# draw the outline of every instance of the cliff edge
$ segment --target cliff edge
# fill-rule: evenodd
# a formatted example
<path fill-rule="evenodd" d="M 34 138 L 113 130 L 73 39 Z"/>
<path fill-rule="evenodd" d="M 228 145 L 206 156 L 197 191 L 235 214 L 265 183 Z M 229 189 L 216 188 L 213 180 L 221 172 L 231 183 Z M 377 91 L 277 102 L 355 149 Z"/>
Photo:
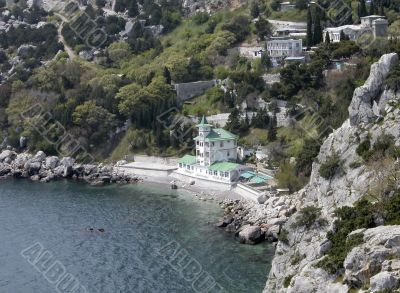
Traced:
<path fill-rule="evenodd" d="M 344 263 L 345 272 L 340 274 L 328 272 L 318 264 L 326 257 L 326 253 L 333 245 L 327 236 L 329 231 L 335 231 L 335 210 L 344 206 L 351 206 L 371 191 L 384 174 L 385 170 L 377 174 L 377 169 L 365 163 L 357 150 L 362 142 L 368 140 L 372 146 L 382 135 L 391 135 L 396 146 L 400 146 L 400 93 L 394 92 L 384 84 L 392 68 L 400 63 L 398 55 L 394 53 L 382 56 L 378 62 L 372 65 L 369 77 L 365 84 L 355 90 L 349 110 L 349 118 L 341 127 L 330 134 L 321 147 L 319 155 L 313 165 L 310 182 L 305 188 L 292 196 L 296 204 L 297 212 L 291 216 L 282 229 L 285 233 L 285 241 L 279 241 L 264 293 L 277 292 L 348 292 L 353 285 L 365 288 L 374 292 L 400 285 L 398 275 L 400 271 L 400 256 L 394 255 L 393 249 L 397 254 L 400 249 L 400 226 L 382 226 L 358 231 L 361 244 L 351 250 Z M 318 211 L 319 215 L 308 224 L 299 224 L 299 219 L 305 215 L 304 207 L 312 207 L 308 211 Z M 334 159 L 337 164 L 329 176 L 322 176 L 321 167 Z M 388 263 L 389 255 L 395 260 L 395 266 Z M 371 255 L 371 251 L 382 252 Z M 382 239 L 374 242 L 370 239 Z"/>

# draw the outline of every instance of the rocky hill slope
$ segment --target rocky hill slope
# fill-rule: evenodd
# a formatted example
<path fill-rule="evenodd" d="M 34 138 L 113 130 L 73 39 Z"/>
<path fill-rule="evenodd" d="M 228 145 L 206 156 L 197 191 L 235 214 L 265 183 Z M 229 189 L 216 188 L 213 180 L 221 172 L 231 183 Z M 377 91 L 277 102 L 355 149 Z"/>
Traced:
<path fill-rule="evenodd" d="M 225 1 L 217 0 L 183 0 L 183 1 L 182 5 L 184 9 L 188 14 L 192 14 L 196 12 L 197 11 L 206 11 L 210 13 L 214 12 L 221 9 L 236 9 L 248 1 L 244 0 L 223 0 Z"/>
<path fill-rule="evenodd" d="M 400 268 L 397 253 L 393 257 L 393 250 L 398 253 L 400 245 L 400 226 L 385 226 L 359 231 L 364 243 L 351 250 L 344 263 L 345 271 L 344 279 L 338 279 L 339 274 L 331 274 L 316 265 L 324 258 L 324 254 L 333 245 L 327 238 L 327 232 L 334 229 L 334 211 L 339 207 L 352 205 L 370 191 L 376 184 L 382 174 L 376 174 L 378 170 L 365 165 L 356 150 L 360 143 L 368 138 L 374 143 L 383 133 L 393 135 L 396 145 L 400 146 L 400 95 L 385 87 L 384 82 L 390 71 L 399 61 L 397 54 L 387 54 L 371 67 L 370 76 L 363 86 L 356 89 L 349 110 L 350 118 L 338 129 L 333 132 L 324 142 L 313 168 L 310 183 L 303 189 L 294 195 L 298 212 L 291 216 L 283 228 L 287 239 L 278 243 L 274 260 L 264 292 L 347 292 L 355 278 L 359 287 L 368 287 L 374 292 L 399 285 L 398 273 Z M 320 221 L 316 221 L 308 226 L 298 225 L 301 209 L 307 206 L 320 207 Z M 341 162 L 341 170 L 336 170 L 328 180 L 320 175 L 320 167 L 334 156 Z M 396 265 L 389 264 L 388 255 L 393 259 Z M 385 173 L 385 169 L 378 172 Z"/>

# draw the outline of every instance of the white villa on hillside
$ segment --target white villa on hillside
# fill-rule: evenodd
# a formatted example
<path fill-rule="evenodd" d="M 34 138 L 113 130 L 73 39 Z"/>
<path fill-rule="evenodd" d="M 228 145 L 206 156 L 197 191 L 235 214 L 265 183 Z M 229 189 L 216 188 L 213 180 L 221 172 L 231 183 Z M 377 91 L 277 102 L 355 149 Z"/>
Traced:
<path fill-rule="evenodd" d="M 276 66 L 284 59 L 287 57 L 298 57 L 302 55 L 302 39 L 291 39 L 275 37 L 268 40 L 267 43 L 267 50 L 273 64 Z"/>
<path fill-rule="evenodd" d="M 196 143 L 196 156 L 186 155 L 178 161 L 178 170 L 179 174 L 195 178 L 222 183 L 232 184 L 237 182 L 242 172 L 252 168 L 235 163 L 237 158 L 237 136 L 221 128 L 214 128 L 213 125 L 209 124 L 204 115 L 197 127 L 199 130 L 199 135 L 194 139 Z"/>
<path fill-rule="evenodd" d="M 375 37 L 383 37 L 387 35 L 388 23 L 387 19 L 383 16 L 373 15 L 369 15 L 371 16 L 361 17 L 361 24 L 357 25 L 347 25 L 336 27 L 326 28 L 323 33 L 324 42 L 326 42 L 326 36 L 328 33 L 330 41 L 334 43 L 341 41 L 341 31 L 351 40 L 355 41 L 361 36 L 366 33 L 371 33 Z"/>

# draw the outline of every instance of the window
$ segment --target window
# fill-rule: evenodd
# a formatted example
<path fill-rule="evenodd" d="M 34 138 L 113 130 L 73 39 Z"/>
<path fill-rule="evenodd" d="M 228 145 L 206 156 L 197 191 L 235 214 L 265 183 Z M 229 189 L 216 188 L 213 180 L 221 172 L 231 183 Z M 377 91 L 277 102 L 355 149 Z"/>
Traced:
<path fill-rule="evenodd" d="M 182 163 L 179 163 L 179 168 L 182 168 Z"/>
<path fill-rule="evenodd" d="M 218 171 L 214 171 L 214 176 L 218 176 Z"/>
<path fill-rule="evenodd" d="M 225 177 L 229 177 L 229 173 L 227 172 L 225 172 Z"/>
<path fill-rule="evenodd" d="M 227 156 L 229 157 L 230 156 L 230 152 L 228 150 L 227 152 Z"/>
<path fill-rule="evenodd" d="M 216 143 L 212 142 L 212 146 L 216 145 L 214 144 Z"/>
<path fill-rule="evenodd" d="M 187 169 L 190 170 L 190 165 L 187 165 Z"/>
<path fill-rule="evenodd" d="M 191 170 L 194 170 L 194 168 L 195 167 L 191 166 Z"/>
<path fill-rule="evenodd" d="M 220 142 L 220 147 L 223 147 L 224 145 L 224 143 L 222 142 Z"/>

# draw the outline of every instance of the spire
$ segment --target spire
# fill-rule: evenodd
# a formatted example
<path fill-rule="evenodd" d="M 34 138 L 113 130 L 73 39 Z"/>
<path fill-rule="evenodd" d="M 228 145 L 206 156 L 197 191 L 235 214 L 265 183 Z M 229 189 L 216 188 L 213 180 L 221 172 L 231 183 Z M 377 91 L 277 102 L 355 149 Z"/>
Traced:
<path fill-rule="evenodd" d="M 206 115 L 203 115 L 201 120 L 199 124 L 198 123 L 197 127 L 202 126 L 211 126 L 211 124 L 209 124 L 205 116 Z"/>

